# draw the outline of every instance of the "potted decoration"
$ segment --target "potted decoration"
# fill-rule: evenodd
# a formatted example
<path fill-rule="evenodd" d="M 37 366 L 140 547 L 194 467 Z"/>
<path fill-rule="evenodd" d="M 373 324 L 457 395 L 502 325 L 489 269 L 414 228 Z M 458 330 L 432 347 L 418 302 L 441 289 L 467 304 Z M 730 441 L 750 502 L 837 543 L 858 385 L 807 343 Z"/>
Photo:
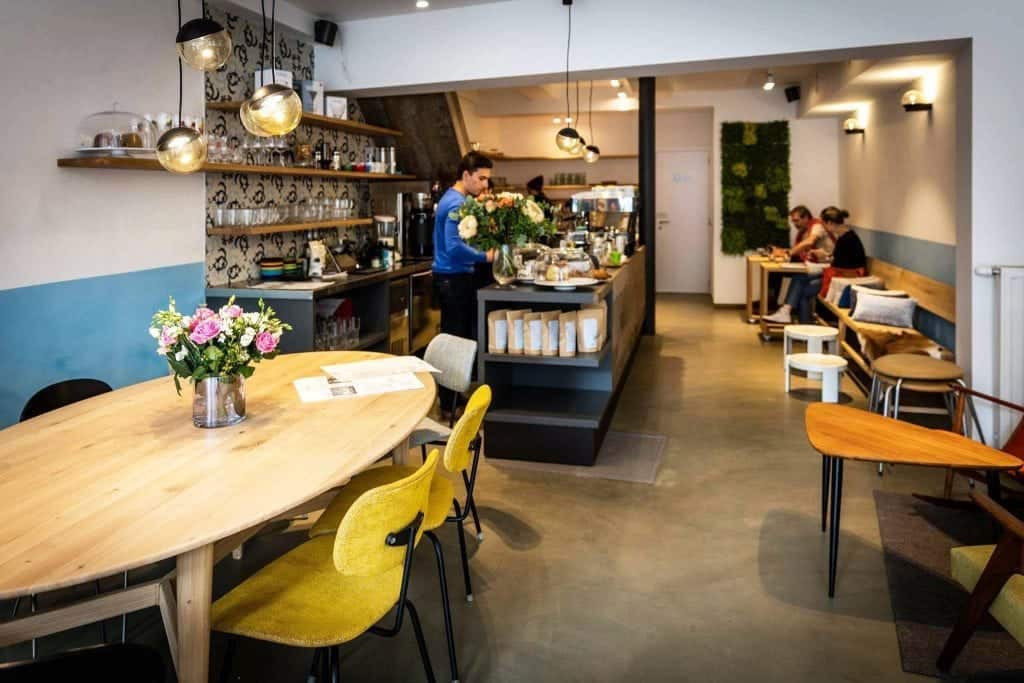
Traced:
<path fill-rule="evenodd" d="M 170 299 L 168 310 L 158 311 L 152 318 L 150 333 L 158 342 L 157 353 L 165 357 L 172 371 L 176 388 L 181 393 L 181 378 L 188 378 L 194 384 L 193 421 L 198 428 L 214 428 L 236 424 L 246 418 L 244 380 L 253 375 L 255 363 L 277 356 L 281 334 L 292 327 L 277 318 L 273 310 L 260 299 L 258 311 L 246 312 L 234 302 L 233 296 L 218 312 L 201 305 L 190 317 L 176 310 L 174 300 Z"/>
<path fill-rule="evenodd" d="M 502 192 L 497 194 L 483 194 L 477 197 L 469 197 L 451 217 L 459 221 L 458 228 L 460 237 L 473 247 L 485 251 L 494 248 L 496 252 L 492 267 L 495 280 L 501 286 L 510 285 L 516 278 L 518 270 L 514 258 L 514 249 L 529 242 L 537 242 L 557 232 L 555 224 L 546 218 L 544 205 L 517 193 Z"/>

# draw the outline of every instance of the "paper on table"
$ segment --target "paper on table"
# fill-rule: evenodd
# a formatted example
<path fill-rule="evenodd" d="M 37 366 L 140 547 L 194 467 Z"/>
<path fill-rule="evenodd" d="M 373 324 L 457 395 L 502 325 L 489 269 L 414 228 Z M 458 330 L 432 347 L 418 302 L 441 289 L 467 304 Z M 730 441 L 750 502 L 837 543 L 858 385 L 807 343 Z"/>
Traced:
<path fill-rule="evenodd" d="M 424 388 L 422 383 L 413 373 L 401 373 L 380 377 L 376 377 L 347 381 L 343 381 L 323 376 L 297 379 L 294 384 L 302 402 L 316 402 L 339 398 L 348 398 L 419 389 Z"/>
<path fill-rule="evenodd" d="M 414 356 L 400 356 L 364 361 L 323 366 L 323 370 L 337 380 L 348 381 L 366 378 L 384 377 L 399 374 L 427 372 L 440 374 L 440 370 L 419 358 Z"/>

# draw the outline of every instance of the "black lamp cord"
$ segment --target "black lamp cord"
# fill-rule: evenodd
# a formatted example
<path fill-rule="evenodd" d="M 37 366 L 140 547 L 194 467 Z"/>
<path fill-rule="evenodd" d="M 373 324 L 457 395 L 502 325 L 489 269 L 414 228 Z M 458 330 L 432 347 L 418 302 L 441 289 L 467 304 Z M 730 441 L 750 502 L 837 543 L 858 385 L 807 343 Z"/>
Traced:
<path fill-rule="evenodd" d="M 260 45 L 260 85 L 262 88 L 265 84 L 265 59 L 266 37 L 266 13 L 264 0 L 261 0 L 261 11 L 262 29 Z"/>
<path fill-rule="evenodd" d="M 588 116 L 589 128 L 589 132 L 591 136 L 590 145 L 596 145 L 594 138 L 592 121 L 593 109 L 593 82 L 591 79 L 589 90 L 589 111 Z"/>
<path fill-rule="evenodd" d="M 178 61 L 179 92 L 178 103 L 178 117 L 177 126 L 180 127 L 183 125 L 182 118 L 183 84 L 182 60 L 179 54 Z M 181 0 L 178 0 L 177 5 L 177 15 L 179 30 L 180 31 L 182 24 L 182 17 Z"/>
<path fill-rule="evenodd" d="M 568 7 L 568 31 L 567 38 L 566 61 L 565 89 L 566 95 L 567 114 L 566 119 L 571 118 L 571 110 L 569 90 L 570 62 L 570 52 L 572 28 L 572 7 L 571 3 Z M 572 127 L 570 126 L 567 121 L 567 127 Z"/>
<path fill-rule="evenodd" d="M 271 10 L 271 61 L 272 83 L 276 85 L 276 4 L 276 0 L 271 0 L 272 9 Z"/>

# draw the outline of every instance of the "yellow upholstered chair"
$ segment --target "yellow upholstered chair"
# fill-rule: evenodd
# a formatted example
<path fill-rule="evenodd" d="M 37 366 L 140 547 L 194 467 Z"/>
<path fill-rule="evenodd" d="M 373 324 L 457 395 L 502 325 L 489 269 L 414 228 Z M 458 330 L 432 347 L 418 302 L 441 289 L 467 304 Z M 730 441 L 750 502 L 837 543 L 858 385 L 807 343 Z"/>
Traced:
<path fill-rule="evenodd" d="M 391 482 L 364 491 L 352 503 L 333 534 L 313 538 L 262 568 L 213 604 L 211 618 L 213 631 L 298 647 L 315 648 L 314 669 L 321 662 L 325 681 L 338 679 L 339 644 L 347 642 L 368 631 L 387 638 L 399 634 L 406 609 L 411 617 L 428 681 L 435 681 L 417 612 L 406 596 L 414 549 L 422 534 L 431 484 L 439 457 L 435 449 L 422 466 Z M 222 679 L 227 681 L 234 645 L 230 639 Z M 393 625 L 385 627 L 375 625 L 396 606 Z"/>
<path fill-rule="evenodd" d="M 1019 642 L 1024 644 L 1024 557 L 1024 523 L 984 494 L 972 492 L 970 497 L 999 523 L 1003 530 L 997 545 L 960 547 L 951 549 L 951 572 L 953 578 L 972 593 L 937 661 L 937 669 L 947 672 L 970 638 L 987 611 Z"/>
<path fill-rule="evenodd" d="M 462 475 L 466 488 L 466 497 L 461 505 L 455 497 L 454 487 L 449 479 L 441 475 L 435 476 L 431 485 L 430 498 L 422 527 L 434 548 L 438 567 L 448 643 L 452 681 L 458 681 L 458 673 L 442 546 L 433 531 L 447 522 L 455 524 L 458 532 L 467 597 L 468 602 L 473 599 L 466 547 L 464 524 L 471 509 L 479 460 L 481 443 L 477 436 L 491 401 L 492 394 L 489 386 L 483 384 L 471 396 L 463 414 L 454 426 L 445 446 L 443 465 L 451 474 Z M 337 495 L 311 529 L 310 536 L 314 539 L 332 534 L 355 501 L 367 490 L 409 475 L 415 467 L 393 465 L 375 468 L 356 475 Z"/>

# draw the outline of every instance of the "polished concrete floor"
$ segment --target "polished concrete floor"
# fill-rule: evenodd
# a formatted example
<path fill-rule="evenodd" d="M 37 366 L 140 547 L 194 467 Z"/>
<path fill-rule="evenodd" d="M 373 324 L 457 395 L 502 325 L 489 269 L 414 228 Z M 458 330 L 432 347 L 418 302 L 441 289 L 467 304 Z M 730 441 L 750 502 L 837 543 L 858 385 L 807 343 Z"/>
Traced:
<path fill-rule="evenodd" d="M 871 465 L 847 465 L 837 597 L 826 598 L 827 538 L 819 531 L 820 458 L 806 442 L 803 413 L 818 391 L 798 378 L 792 395 L 782 393 L 781 343 L 760 343 L 754 328 L 743 323 L 737 309 L 714 309 L 705 296 L 662 296 L 657 306 L 657 337 L 644 338 L 614 419 L 613 429 L 666 434 L 666 458 L 655 486 L 570 477 L 483 465 L 477 495 L 486 535 L 482 545 L 470 538 L 476 601 L 465 603 L 454 532 L 444 529 L 463 682 L 723 681 L 899 681 L 920 679 L 901 672 L 872 495 L 872 489 L 940 492 L 942 473 L 898 467 L 880 479 Z M 424 681 L 410 625 L 392 641 L 367 636 L 342 648 L 343 681 Z M 311 657 L 309 652 L 247 641 L 240 646 L 232 681 L 303 681 Z M 446 681 L 448 670 L 433 557 L 425 545 L 418 552 L 412 596 L 423 616 L 437 678 Z M 244 562 L 224 561 L 217 569 L 218 592 L 300 538 L 264 537 L 249 544 Z M 142 614 L 129 623 L 129 637 L 160 644 L 162 633 L 156 614 Z M 863 395 L 847 382 L 844 399 L 863 406 Z M 61 646 L 71 636 L 56 636 L 39 644 L 43 651 Z M 218 670 L 224 641 L 215 637 L 212 669 Z M 99 630 L 81 631 L 78 641 L 95 638 Z"/>

